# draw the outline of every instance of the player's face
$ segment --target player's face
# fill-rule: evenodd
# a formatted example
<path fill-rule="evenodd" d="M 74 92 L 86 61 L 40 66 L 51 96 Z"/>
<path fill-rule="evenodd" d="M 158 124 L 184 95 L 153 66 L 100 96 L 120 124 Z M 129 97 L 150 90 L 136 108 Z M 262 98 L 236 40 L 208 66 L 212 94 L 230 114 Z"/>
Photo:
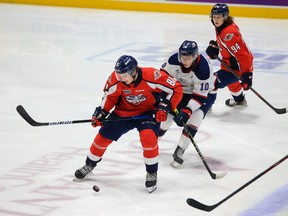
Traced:
<path fill-rule="evenodd" d="M 134 79 L 130 74 L 129 72 L 125 72 L 127 73 L 120 74 L 116 73 L 116 76 L 117 80 L 123 82 L 127 84 L 131 84 L 134 80 Z"/>
<path fill-rule="evenodd" d="M 186 56 L 181 55 L 181 62 L 185 68 L 189 68 L 192 64 L 194 60 L 193 56 L 192 55 Z"/>
<path fill-rule="evenodd" d="M 223 24 L 225 20 L 223 16 L 224 15 L 218 14 L 216 14 L 212 16 L 215 27 L 219 27 Z"/>

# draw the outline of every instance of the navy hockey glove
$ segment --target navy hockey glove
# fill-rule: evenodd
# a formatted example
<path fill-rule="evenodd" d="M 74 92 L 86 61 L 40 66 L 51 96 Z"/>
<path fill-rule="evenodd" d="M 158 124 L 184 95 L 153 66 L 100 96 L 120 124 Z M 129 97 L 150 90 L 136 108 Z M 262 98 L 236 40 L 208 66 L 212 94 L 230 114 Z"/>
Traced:
<path fill-rule="evenodd" d="M 173 119 L 176 124 L 180 127 L 183 127 L 185 125 L 192 114 L 192 110 L 190 108 L 186 107 L 184 108 L 182 108 L 180 112 L 175 116 L 174 117 Z"/>
<path fill-rule="evenodd" d="M 242 86 L 244 90 L 249 90 L 249 89 L 252 85 L 253 73 L 251 72 L 244 72 L 241 77 L 242 82 Z"/>
<path fill-rule="evenodd" d="M 105 111 L 105 110 L 100 107 L 102 106 L 97 106 L 95 110 L 93 115 L 92 116 L 91 123 L 93 127 L 102 126 L 104 122 L 105 119 L 109 113 Z"/>
<path fill-rule="evenodd" d="M 159 103 L 158 108 L 156 114 L 156 121 L 159 122 L 163 122 L 167 120 L 167 116 L 169 112 L 171 109 L 171 104 L 169 100 L 165 99 L 161 99 Z"/>
<path fill-rule="evenodd" d="M 219 53 L 219 47 L 216 41 L 211 40 L 209 43 L 209 45 L 206 50 L 206 52 L 210 59 L 216 59 L 218 57 Z"/>

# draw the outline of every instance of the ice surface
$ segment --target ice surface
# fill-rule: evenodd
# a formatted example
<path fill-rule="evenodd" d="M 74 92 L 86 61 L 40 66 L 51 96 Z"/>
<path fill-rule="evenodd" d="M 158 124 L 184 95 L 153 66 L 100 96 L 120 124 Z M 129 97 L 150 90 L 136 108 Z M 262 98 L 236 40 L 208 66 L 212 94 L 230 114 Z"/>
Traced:
<path fill-rule="evenodd" d="M 203 55 L 210 39 L 216 38 L 208 16 L 120 11 L 0 4 L 0 132 L 0 168 L 0 215 L 50 216 L 116 216 L 165 216 L 210 215 L 229 216 L 288 215 L 288 161 L 283 163 L 218 207 L 210 213 L 203 212 L 186 205 L 186 199 L 190 197 L 209 205 L 216 203 L 234 191 L 288 153 L 288 114 L 278 115 L 250 91 L 246 95 L 249 106 L 245 108 L 230 108 L 224 105 L 224 101 L 230 96 L 227 89 L 220 90 L 212 112 L 208 114 L 195 138 L 197 144 L 213 172 L 228 171 L 227 177 L 216 181 L 211 179 L 192 144 L 184 155 L 184 165 L 176 170 L 168 164 L 182 130 L 174 125 L 160 142 L 160 158 L 158 178 L 158 189 L 149 195 L 144 187 L 145 169 L 137 131 L 132 131 L 110 146 L 100 164 L 86 181 L 79 183 L 72 182 L 74 171 L 84 165 L 86 154 L 97 131 L 88 124 L 36 127 L 29 126 L 16 112 L 16 106 L 22 104 L 36 121 L 45 121 L 76 120 L 89 118 L 101 99 L 103 86 L 118 57 L 123 54 L 129 54 L 135 56 L 141 66 L 151 66 L 159 68 L 169 55 L 177 50 L 178 46 L 186 39 L 196 40 Z M 287 40 L 288 28 L 288 20 L 236 18 L 236 23 L 240 26 L 242 34 L 255 57 L 254 88 L 273 105 L 280 108 L 288 106 L 288 44 Z M 101 189 L 97 194 L 91 189 L 96 184 Z M 219 67 L 219 62 L 213 61 L 215 72 Z"/>

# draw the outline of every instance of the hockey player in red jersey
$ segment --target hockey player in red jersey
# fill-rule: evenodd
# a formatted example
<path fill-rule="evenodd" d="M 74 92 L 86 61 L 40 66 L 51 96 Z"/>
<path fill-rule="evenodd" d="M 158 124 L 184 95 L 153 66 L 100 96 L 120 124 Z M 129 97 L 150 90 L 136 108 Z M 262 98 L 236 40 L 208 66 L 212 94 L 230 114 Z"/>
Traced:
<path fill-rule="evenodd" d="M 101 127 L 92 144 L 86 159 L 86 164 L 75 172 L 76 179 L 82 179 L 88 175 L 96 166 L 101 160 L 107 148 L 113 141 L 117 141 L 122 135 L 135 128 L 139 131 L 140 140 L 143 150 L 143 155 L 147 173 L 145 185 L 149 193 L 153 192 L 157 187 L 158 153 L 158 133 L 161 122 L 166 120 L 168 112 L 175 109 L 181 99 L 183 91 L 180 83 L 174 78 L 161 71 L 154 68 L 140 68 L 135 58 L 127 55 L 123 55 L 116 61 L 115 69 L 109 77 L 104 88 L 104 95 L 102 99 L 101 105 L 97 107 L 92 117 L 92 127 L 101 126 Z M 113 119 L 126 118 L 130 120 L 114 121 L 108 121 Z M 166 92 L 166 98 L 159 99 L 162 92 Z M 114 108 L 110 115 L 109 113 Z"/>
<path fill-rule="evenodd" d="M 229 72 L 225 66 L 221 64 L 221 69 L 216 72 L 218 77 L 217 88 L 223 88 L 227 86 L 230 91 L 232 95 L 233 99 L 227 99 L 225 103 L 229 106 L 243 105 L 247 105 L 243 90 L 248 90 L 250 85 L 252 87 L 253 67 L 253 56 L 242 37 L 242 36 L 238 27 L 233 20 L 233 17 L 229 16 L 229 7 L 225 4 L 218 3 L 213 6 L 210 14 L 211 22 L 215 26 L 216 36 L 216 41 L 210 40 L 208 48 L 207 46 L 206 52 L 211 59 L 215 59 L 218 57 L 219 51 L 222 57 L 222 61 L 236 72 L 242 79 L 241 84 L 239 81 L 233 74 Z"/>
<path fill-rule="evenodd" d="M 195 41 L 185 40 L 179 48 L 178 53 L 175 53 L 169 57 L 168 61 L 162 65 L 161 70 L 163 70 L 180 82 L 183 88 L 183 95 L 182 99 L 176 108 L 180 111 L 176 116 L 169 114 L 167 120 L 161 123 L 159 134 L 159 138 L 163 136 L 173 123 L 173 119 L 178 126 L 182 127 L 186 124 L 190 134 L 194 137 L 207 113 L 212 106 L 216 98 L 217 90 L 215 87 L 216 77 L 213 72 L 212 66 L 208 60 L 203 55 L 199 53 L 198 46 Z M 171 166 L 176 167 L 183 164 L 183 157 L 184 151 L 188 148 L 191 142 L 187 133 L 183 128 L 180 138 L 173 154 L 173 161 L 171 162 Z"/>

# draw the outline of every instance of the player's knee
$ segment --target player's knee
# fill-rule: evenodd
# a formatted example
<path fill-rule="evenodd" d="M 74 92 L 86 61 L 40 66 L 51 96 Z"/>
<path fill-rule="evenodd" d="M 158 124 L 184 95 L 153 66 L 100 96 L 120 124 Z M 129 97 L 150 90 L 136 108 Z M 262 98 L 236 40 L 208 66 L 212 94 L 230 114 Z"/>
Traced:
<path fill-rule="evenodd" d="M 113 141 L 104 137 L 99 133 L 98 133 L 95 138 L 90 148 L 90 152 L 94 155 L 98 156 L 102 156 L 106 150 L 108 145 L 110 145 L 112 142 Z"/>
<path fill-rule="evenodd" d="M 195 128 L 197 131 L 200 126 L 202 122 L 204 117 L 204 113 L 203 110 L 199 109 L 197 109 L 191 116 L 187 122 L 187 125 L 191 125 L 191 127 Z"/>
<path fill-rule="evenodd" d="M 192 136 L 193 138 L 195 136 L 198 130 L 198 127 L 194 125 L 190 124 L 186 126 L 188 127 L 187 128 L 189 132 Z M 188 137 L 188 135 L 184 129 L 182 133 L 183 135 Z"/>
<path fill-rule="evenodd" d="M 94 141 L 97 145 L 104 147 L 106 147 L 112 143 L 112 140 L 111 140 L 107 138 L 106 138 L 99 133 L 98 133 L 95 138 Z"/>
<path fill-rule="evenodd" d="M 233 83 L 229 85 L 228 84 L 228 88 L 230 91 L 231 92 L 235 94 L 240 94 L 242 91 L 242 84 L 241 86 L 240 82 L 236 82 L 234 83 Z"/>
<path fill-rule="evenodd" d="M 145 129 L 145 130 L 140 131 L 140 139 L 143 149 L 144 153 L 144 157 L 147 158 L 152 158 L 158 156 L 158 144 L 157 137 L 153 130 L 149 129 Z"/>
<path fill-rule="evenodd" d="M 158 134 L 158 136 L 159 138 L 164 136 L 167 131 L 168 130 L 164 130 L 160 128 Z"/>
<path fill-rule="evenodd" d="M 140 140 L 142 144 L 146 147 L 153 146 L 156 144 L 157 144 L 157 137 L 155 133 L 152 129 L 145 129 L 141 131 L 140 132 Z"/>

